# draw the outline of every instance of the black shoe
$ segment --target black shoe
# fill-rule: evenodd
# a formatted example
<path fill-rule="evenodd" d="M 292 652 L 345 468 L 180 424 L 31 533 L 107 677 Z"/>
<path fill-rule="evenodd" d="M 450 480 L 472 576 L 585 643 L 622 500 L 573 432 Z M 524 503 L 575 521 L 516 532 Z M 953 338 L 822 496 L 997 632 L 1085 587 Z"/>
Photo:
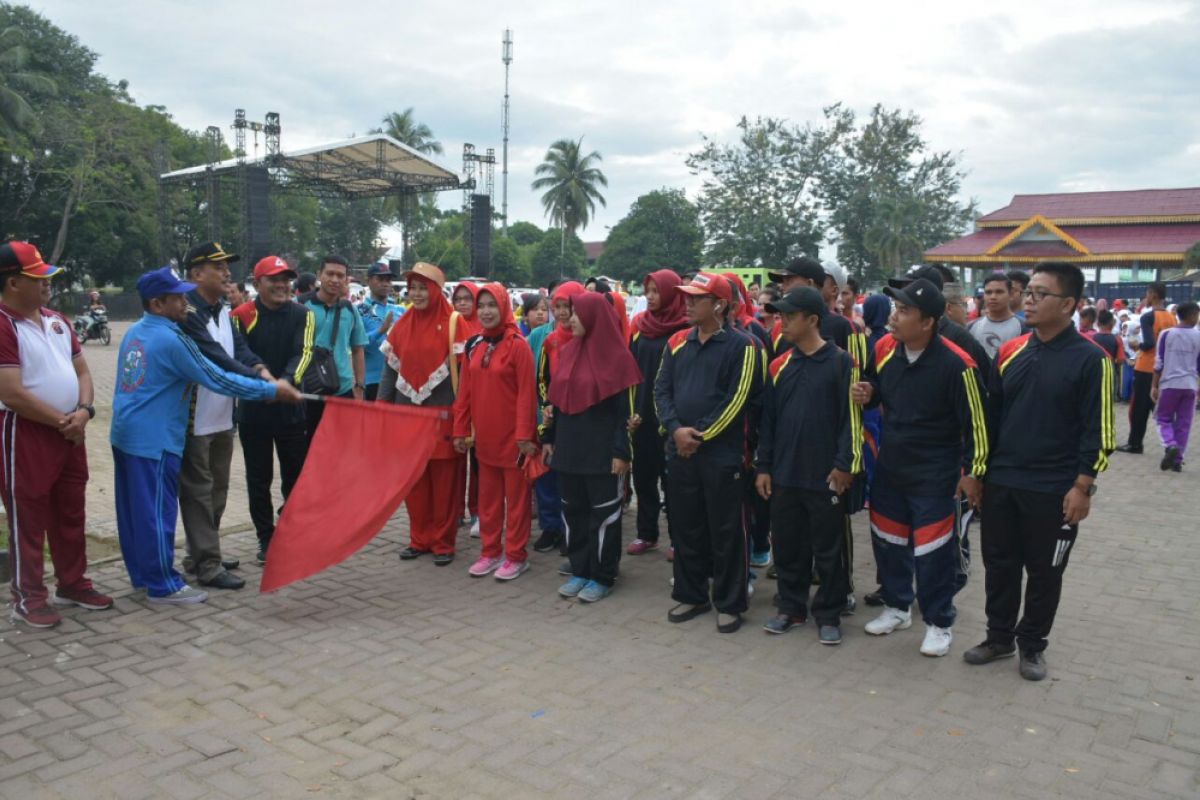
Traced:
<path fill-rule="evenodd" d="M 533 548 L 535 552 L 549 552 L 558 547 L 561 535 L 558 531 L 542 531 L 538 540 L 534 543 Z"/>
<path fill-rule="evenodd" d="M 1003 644 L 989 641 L 985 641 L 980 644 L 964 652 L 963 659 L 970 665 L 984 665 L 1005 658 L 1012 657 L 1016 651 L 1015 644 Z"/>
<path fill-rule="evenodd" d="M 222 567 L 226 570 L 234 570 L 240 568 L 240 560 L 234 559 L 230 560 L 222 560 Z"/>
<path fill-rule="evenodd" d="M 735 632 L 740 629 L 743 620 L 741 614 L 736 613 L 732 614 L 719 613 L 717 617 L 717 632 L 725 634 Z"/>
<path fill-rule="evenodd" d="M 453 562 L 455 557 L 455 553 L 439 553 L 433 555 L 432 562 L 437 566 L 446 566 Z"/>
<path fill-rule="evenodd" d="M 777 572 L 776 567 L 773 562 L 768 568 L 766 574 L 766 578 L 773 580 L 777 580 Z"/>
<path fill-rule="evenodd" d="M 840 613 L 844 617 L 853 615 L 857 609 L 857 601 L 853 594 L 849 594 L 846 601 L 845 605 Z"/>
<path fill-rule="evenodd" d="M 1116 448 L 1117 451 L 1130 454 L 1143 454 L 1143 445 L 1122 444 Z"/>
<path fill-rule="evenodd" d="M 574 574 L 569 560 L 561 562 L 557 571 L 559 575 L 570 576 Z"/>
<path fill-rule="evenodd" d="M 807 612 L 794 615 L 781 613 L 767 620 L 763 626 L 763 630 L 771 634 L 779 635 L 785 633 L 795 627 L 805 624 L 807 620 Z"/>
<path fill-rule="evenodd" d="M 823 645 L 828 645 L 832 646 L 841 644 L 842 640 L 842 635 L 840 626 L 836 625 L 819 625 L 819 642 Z"/>
<path fill-rule="evenodd" d="M 711 604 L 707 603 L 696 605 L 683 603 L 676 606 L 669 611 L 668 620 L 673 623 L 682 623 L 691 620 L 712 610 Z"/>
<path fill-rule="evenodd" d="M 1172 469 L 1178 462 L 1178 457 L 1179 451 L 1178 447 L 1170 446 L 1165 449 L 1164 455 L 1160 463 L 1160 470 L 1165 471 Z"/>
<path fill-rule="evenodd" d="M 1178 462 L 1171 466 L 1171 471 L 1178 473 L 1182 472 L 1182 464 Z"/>
<path fill-rule="evenodd" d="M 237 569 L 240 565 L 240 560 L 222 560 L 221 565 L 224 570 L 232 570 Z M 184 565 L 185 573 L 192 575 L 196 574 L 195 564 L 190 562 L 190 561 Z"/>
<path fill-rule="evenodd" d="M 882 590 L 881 588 L 864 596 L 863 600 L 866 605 L 873 607 L 880 607 L 886 605 L 882 595 Z"/>
<path fill-rule="evenodd" d="M 212 579 L 199 581 L 203 586 L 221 589 L 235 590 L 243 588 L 246 585 L 244 580 L 226 571 L 222 571 L 214 576 Z"/>
<path fill-rule="evenodd" d="M 1019 671 L 1022 678 L 1031 681 L 1041 681 L 1046 677 L 1047 673 L 1045 658 L 1042 652 L 1035 652 L 1022 650 L 1020 654 L 1019 665 Z"/>
<path fill-rule="evenodd" d="M 399 556 L 400 560 L 413 560 L 423 555 L 428 554 L 429 551 L 418 550 L 410 546 L 400 551 Z"/>
<path fill-rule="evenodd" d="M 260 546 L 256 554 L 256 563 L 261 566 L 266 564 L 266 560 L 267 550 L 267 546 Z"/>

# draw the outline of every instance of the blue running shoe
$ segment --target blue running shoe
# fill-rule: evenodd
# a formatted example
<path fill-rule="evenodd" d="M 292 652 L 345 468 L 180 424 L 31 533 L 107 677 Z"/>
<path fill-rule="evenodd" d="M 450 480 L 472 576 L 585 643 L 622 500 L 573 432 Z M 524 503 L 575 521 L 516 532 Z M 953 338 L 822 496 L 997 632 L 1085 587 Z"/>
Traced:
<path fill-rule="evenodd" d="M 573 577 L 565 583 L 559 587 L 558 592 L 562 597 L 571 598 L 578 596 L 585 587 L 590 583 L 588 579 L 580 577 Z"/>
<path fill-rule="evenodd" d="M 598 583 L 594 581 L 589 581 L 585 587 L 578 593 L 578 599 L 582 602 L 591 603 L 604 599 L 612 593 L 612 588 Z"/>

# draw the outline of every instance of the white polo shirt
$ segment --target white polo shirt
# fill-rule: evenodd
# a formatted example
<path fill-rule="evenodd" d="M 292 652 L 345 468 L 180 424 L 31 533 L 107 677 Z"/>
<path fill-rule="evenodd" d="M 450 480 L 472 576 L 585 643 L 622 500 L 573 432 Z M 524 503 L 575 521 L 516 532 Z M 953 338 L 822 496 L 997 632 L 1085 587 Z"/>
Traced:
<path fill-rule="evenodd" d="M 0 368 L 16 368 L 21 370 L 22 385 L 34 396 L 56 410 L 65 414 L 70 412 L 78 405 L 79 385 L 72 359 L 82 354 L 80 346 L 68 321 L 60 313 L 44 308 L 40 309 L 40 322 L 27 319 L 0 303 Z M 7 408 L 0 402 L 0 410 Z"/>

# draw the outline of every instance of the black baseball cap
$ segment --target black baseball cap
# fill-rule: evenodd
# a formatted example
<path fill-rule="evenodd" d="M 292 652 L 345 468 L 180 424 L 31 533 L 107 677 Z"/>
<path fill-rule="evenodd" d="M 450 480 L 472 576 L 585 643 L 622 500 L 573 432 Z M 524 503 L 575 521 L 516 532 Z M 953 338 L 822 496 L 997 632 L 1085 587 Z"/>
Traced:
<path fill-rule="evenodd" d="M 933 284 L 940 292 L 944 286 L 945 281 L 941 272 L 933 266 L 921 266 L 913 269 L 903 277 L 888 279 L 888 286 L 897 289 L 902 289 L 910 285 L 917 279 L 923 279 Z"/>
<path fill-rule="evenodd" d="M 939 287 L 925 277 L 915 279 L 903 288 L 888 286 L 883 289 L 884 294 L 903 304 L 917 308 L 926 317 L 939 318 L 944 314 L 946 303 Z"/>
<path fill-rule="evenodd" d="M 825 282 L 826 273 L 821 265 L 817 260 L 807 256 L 802 256 L 792 260 L 782 271 L 776 271 L 768 272 L 768 277 L 773 281 L 782 281 L 790 277 L 801 277 L 811 280 L 815 286 L 820 286 Z"/>
<path fill-rule="evenodd" d="M 789 291 L 780 299 L 766 304 L 765 309 L 772 313 L 788 313 L 801 312 L 823 318 L 828 312 L 828 308 L 820 292 L 812 287 L 804 286 L 795 288 Z"/>
<path fill-rule="evenodd" d="M 389 263 L 383 262 L 377 262 L 368 267 L 367 272 L 367 277 L 383 276 L 385 275 L 390 277 L 394 276 Z"/>
<path fill-rule="evenodd" d="M 232 263 L 240 260 L 240 255 L 225 252 L 221 244 L 217 242 L 204 242 L 194 246 L 188 251 L 183 264 L 184 269 L 206 262 L 221 262 Z"/>

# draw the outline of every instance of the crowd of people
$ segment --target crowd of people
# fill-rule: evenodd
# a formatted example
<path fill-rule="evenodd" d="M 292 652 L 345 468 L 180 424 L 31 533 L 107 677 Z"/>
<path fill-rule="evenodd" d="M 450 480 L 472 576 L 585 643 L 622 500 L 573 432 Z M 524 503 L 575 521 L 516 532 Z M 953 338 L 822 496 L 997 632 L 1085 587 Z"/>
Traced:
<path fill-rule="evenodd" d="M 284 259 L 268 255 L 252 267 L 254 293 L 231 305 L 230 264 L 239 258 L 211 241 L 194 247 L 184 259 L 182 281 L 169 266 L 146 273 L 136 283 L 145 311 L 121 342 L 110 431 L 120 546 L 131 583 L 156 604 L 202 603 L 211 589 L 237 590 L 245 584 L 219 543 L 236 433 L 241 443 L 259 563 L 268 561 L 278 513 L 272 498 L 276 459 L 284 500 L 295 485 L 326 406 L 312 395 L 443 409 L 432 454 L 405 502 L 411 535 L 399 558 L 453 564 L 463 526 L 482 540 L 468 575 L 514 581 L 529 569 L 529 551 L 562 552 L 560 596 L 596 604 L 619 583 L 621 558 L 663 552 L 672 564 L 670 623 L 683 624 L 713 612 L 721 634 L 739 630 L 762 568 L 778 589 L 764 631 L 780 635 L 813 619 L 821 644 L 840 644 L 844 619 L 857 610 L 850 515 L 867 513 L 878 587 L 862 598 L 880 611 L 863 629 L 879 637 L 912 627 L 915 602 L 926 626 L 919 652 L 937 658 L 952 649 L 956 597 L 970 574 L 969 526 L 978 518 L 986 597 L 987 636 L 962 655 L 973 666 L 1019 654 L 1020 675 L 1034 681 L 1046 676 L 1045 651 L 1072 547 L 1113 450 L 1139 453 L 1151 403 L 1164 441 L 1163 470 L 1182 470 L 1200 366 L 1200 309 L 1190 301 L 1167 311 L 1165 287 L 1151 284 L 1142 315 L 1119 330 L 1112 310 L 1083 302 L 1083 272 L 1064 261 L 986 277 L 977 309 L 949 269 L 925 266 L 865 297 L 843 269 L 802 256 L 750 288 L 731 272 L 651 272 L 630 315 L 624 296 L 604 283 L 559 282 L 515 304 L 503 284 L 462 282 L 449 293 L 441 269 L 422 262 L 398 276 L 407 289 L 401 303 L 392 296 L 395 277 L 385 263 L 368 269 L 367 294 L 356 306 L 347 300 L 351 270 L 344 259 L 329 256 L 313 276 L 300 276 Z M 87 579 L 84 549 L 85 430 L 94 413 L 92 377 L 70 324 L 48 306 L 53 268 L 26 242 L 0 246 L 0 489 L 9 519 L 14 618 L 36 628 L 58 624 L 57 604 L 104 610 L 113 604 Z M 1134 360 L 1130 441 L 1117 449 L 1113 407 L 1122 390 L 1117 367 Z M 183 519 L 191 586 L 174 566 L 176 514 Z M 58 586 L 51 596 L 43 581 L 42 547 L 49 540 Z M 625 546 L 621 513 L 636 496 L 633 539 Z M 530 543 L 535 506 L 541 535 Z"/>

